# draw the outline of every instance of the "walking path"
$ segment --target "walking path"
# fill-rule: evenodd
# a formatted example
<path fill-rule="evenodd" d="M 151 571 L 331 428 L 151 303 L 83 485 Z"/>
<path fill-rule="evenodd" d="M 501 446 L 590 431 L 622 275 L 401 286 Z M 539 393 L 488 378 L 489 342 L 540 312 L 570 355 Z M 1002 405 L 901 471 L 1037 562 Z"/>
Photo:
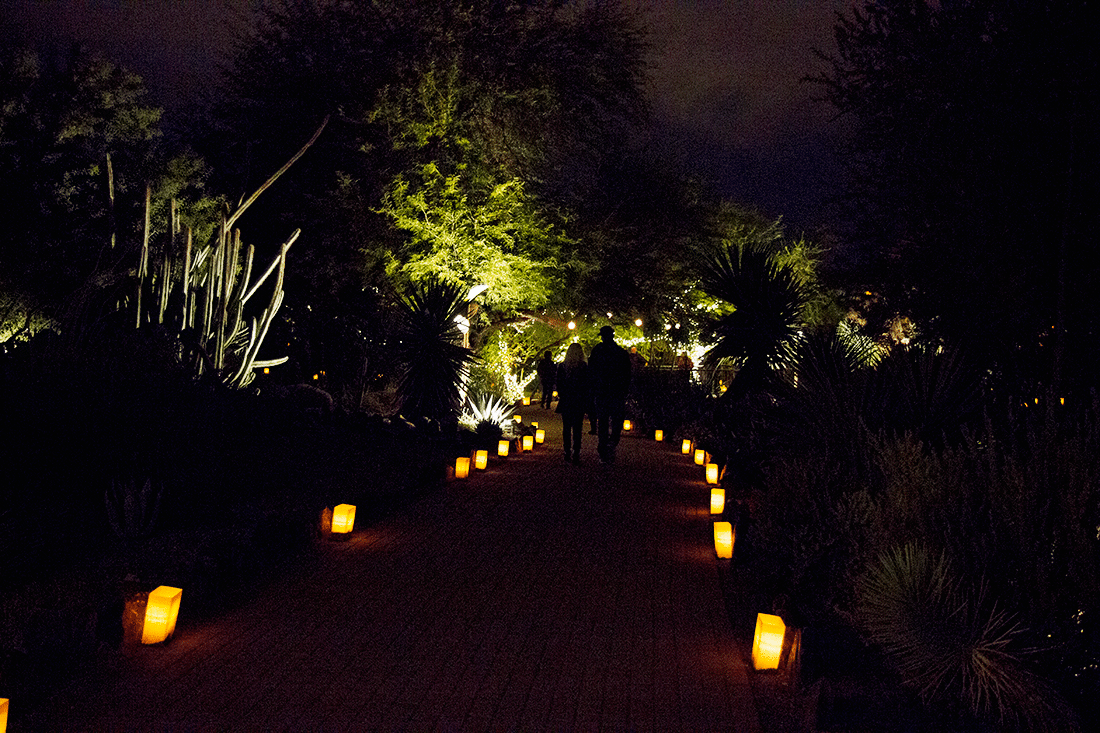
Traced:
<path fill-rule="evenodd" d="M 732 731 L 752 733 L 758 726 L 741 650 L 735 642 L 721 596 L 702 472 L 672 445 L 625 433 L 613 466 L 596 460 L 594 437 L 586 436 L 580 467 L 562 461 L 560 419 L 535 406 L 520 411 L 548 431 L 546 444 L 452 483 L 376 525 L 356 530 L 349 542 L 327 544 L 316 568 L 265 587 L 252 602 L 212 622 L 186 623 L 187 589 L 178 635 L 168 646 L 128 648 L 116 668 L 70 687 L 25 723 L 41 731 Z"/>

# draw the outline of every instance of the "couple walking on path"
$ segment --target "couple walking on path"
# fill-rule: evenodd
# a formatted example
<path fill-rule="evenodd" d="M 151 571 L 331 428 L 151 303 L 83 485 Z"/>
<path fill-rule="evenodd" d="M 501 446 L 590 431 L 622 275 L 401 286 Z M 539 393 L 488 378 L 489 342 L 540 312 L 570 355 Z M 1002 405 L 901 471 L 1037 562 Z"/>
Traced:
<path fill-rule="evenodd" d="M 600 328 L 601 343 L 594 347 L 586 363 L 581 345 L 573 342 L 568 349 L 564 361 L 558 368 L 556 383 L 559 401 L 556 411 L 563 416 L 563 447 L 566 460 L 576 464 L 580 462 L 581 437 L 583 433 L 583 419 L 586 411 L 593 416 L 598 440 L 598 454 L 603 462 L 612 462 L 620 438 L 625 411 L 625 403 L 631 376 L 631 365 L 629 353 L 614 341 L 614 330 L 610 325 Z"/>

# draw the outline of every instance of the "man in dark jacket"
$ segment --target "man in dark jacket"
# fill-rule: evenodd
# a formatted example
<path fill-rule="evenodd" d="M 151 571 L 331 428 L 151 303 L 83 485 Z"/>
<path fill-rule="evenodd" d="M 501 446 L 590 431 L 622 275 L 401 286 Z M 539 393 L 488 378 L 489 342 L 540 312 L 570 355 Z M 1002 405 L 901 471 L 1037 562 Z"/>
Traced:
<path fill-rule="evenodd" d="M 589 376 L 598 437 L 598 452 L 602 461 L 609 462 L 614 459 L 615 449 L 619 442 L 625 413 L 625 403 L 630 384 L 631 362 L 628 352 L 614 341 L 614 332 L 612 326 L 605 326 L 600 329 L 601 343 L 594 346 L 589 357 Z"/>

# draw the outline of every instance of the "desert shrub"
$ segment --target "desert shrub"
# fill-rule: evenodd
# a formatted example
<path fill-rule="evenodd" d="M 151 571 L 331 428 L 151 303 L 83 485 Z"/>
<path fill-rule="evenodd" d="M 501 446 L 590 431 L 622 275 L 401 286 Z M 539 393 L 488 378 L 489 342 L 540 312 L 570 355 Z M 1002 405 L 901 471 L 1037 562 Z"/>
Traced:
<path fill-rule="evenodd" d="M 866 491 L 852 488 L 847 482 L 846 473 L 837 462 L 821 455 L 820 460 L 778 460 L 767 467 L 764 478 L 765 489 L 755 499 L 753 530 L 749 538 L 752 550 L 751 561 L 772 588 L 775 596 L 782 597 L 795 625 L 832 624 L 843 609 L 850 606 L 854 578 L 862 571 L 868 545 L 876 520 L 873 503 Z"/>
<path fill-rule="evenodd" d="M 865 358 L 853 341 L 838 339 L 834 334 L 812 333 L 799 343 L 797 379 L 777 383 L 773 391 L 773 402 L 760 404 L 756 421 L 764 451 L 780 455 L 805 456 L 811 460 L 825 454 L 845 476 L 849 485 L 855 487 L 868 483 L 872 434 L 868 429 L 865 415 L 867 386 L 871 375 L 870 369 L 863 366 Z"/>
<path fill-rule="evenodd" d="M 1100 645 L 1096 630 L 1098 584 L 1100 486 L 1097 481 L 1097 435 L 1091 417 L 1071 427 L 1034 412 L 1028 415 L 1005 416 L 999 428 L 990 421 L 956 448 L 932 450 L 912 436 L 881 443 L 875 457 L 882 481 L 876 500 L 876 543 L 879 552 L 913 542 L 945 548 L 957 575 L 971 583 L 982 578 L 991 597 L 1020 615 L 1030 642 L 1039 652 L 1032 661 L 1083 714 L 1090 710 L 1100 688 Z"/>
<path fill-rule="evenodd" d="M 934 553 L 921 544 L 908 544 L 882 553 L 857 584 L 857 616 L 871 641 L 881 648 L 906 685 L 916 689 L 927 703 L 940 703 L 946 716 L 965 716 L 995 724 L 998 730 L 1068 731 L 1077 729 L 1073 715 L 1054 690 L 1027 666 L 1022 649 L 1023 630 L 1018 621 L 992 598 L 982 581 L 966 583 L 952 568 L 947 555 Z"/>
<path fill-rule="evenodd" d="M 873 432 L 892 436 L 908 432 L 914 434 L 927 445 L 940 446 L 957 445 L 968 428 L 974 428 L 980 421 L 982 413 L 982 386 L 980 376 L 959 347 L 918 344 L 904 348 L 896 348 L 874 368 L 867 386 L 864 414 L 868 425 Z"/>
<path fill-rule="evenodd" d="M 705 388 L 690 379 L 690 373 L 685 370 L 641 369 L 634 371 L 629 399 L 628 412 L 641 424 L 649 428 L 660 428 L 670 435 L 679 434 L 684 427 L 701 420 L 711 409 Z"/>

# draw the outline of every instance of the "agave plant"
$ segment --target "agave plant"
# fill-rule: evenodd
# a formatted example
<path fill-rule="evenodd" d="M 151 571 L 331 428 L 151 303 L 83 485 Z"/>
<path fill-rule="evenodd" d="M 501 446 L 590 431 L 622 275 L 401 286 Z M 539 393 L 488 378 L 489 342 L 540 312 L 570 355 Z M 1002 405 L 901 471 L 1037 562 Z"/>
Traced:
<path fill-rule="evenodd" d="M 732 245 L 713 252 L 699 263 L 700 287 L 708 295 L 726 302 L 734 310 L 710 321 L 703 336 L 714 344 L 702 359 L 702 367 L 710 369 L 731 361 L 740 368 L 734 384 L 739 394 L 766 385 L 774 371 L 792 365 L 807 298 L 795 275 L 787 268 L 779 266 L 769 254 L 760 250 Z"/>
<path fill-rule="evenodd" d="M 416 287 L 401 300 L 395 334 L 397 363 L 399 371 L 397 390 L 402 403 L 401 412 L 408 416 L 424 416 L 446 422 L 455 420 L 462 403 L 462 390 L 474 358 L 472 352 L 464 346 L 456 318 L 465 316 L 467 304 L 465 295 L 468 289 L 463 286 L 430 278 Z"/>
<path fill-rule="evenodd" d="M 474 429 L 483 423 L 487 423 L 499 426 L 503 432 L 509 427 L 514 411 L 514 405 L 495 395 L 483 395 L 478 398 L 470 397 L 467 402 L 467 410 L 460 419 L 460 423 Z"/>
<path fill-rule="evenodd" d="M 997 723 L 1001 730 L 1072 730 L 1077 729 L 1063 701 L 1040 679 L 1027 668 L 1016 649 L 1023 629 L 1008 612 L 991 602 L 984 584 L 973 590 L 965 588 L 953 571 L 945 554 L 935 554 L 922 545 L 911 543 L 882 554 L 857 585 L 857 614 L 870 640 L 881 648 L 908 685 L 915 688 L 926 702 L 954 701 L 963 704 L 972 716 Z"/>

